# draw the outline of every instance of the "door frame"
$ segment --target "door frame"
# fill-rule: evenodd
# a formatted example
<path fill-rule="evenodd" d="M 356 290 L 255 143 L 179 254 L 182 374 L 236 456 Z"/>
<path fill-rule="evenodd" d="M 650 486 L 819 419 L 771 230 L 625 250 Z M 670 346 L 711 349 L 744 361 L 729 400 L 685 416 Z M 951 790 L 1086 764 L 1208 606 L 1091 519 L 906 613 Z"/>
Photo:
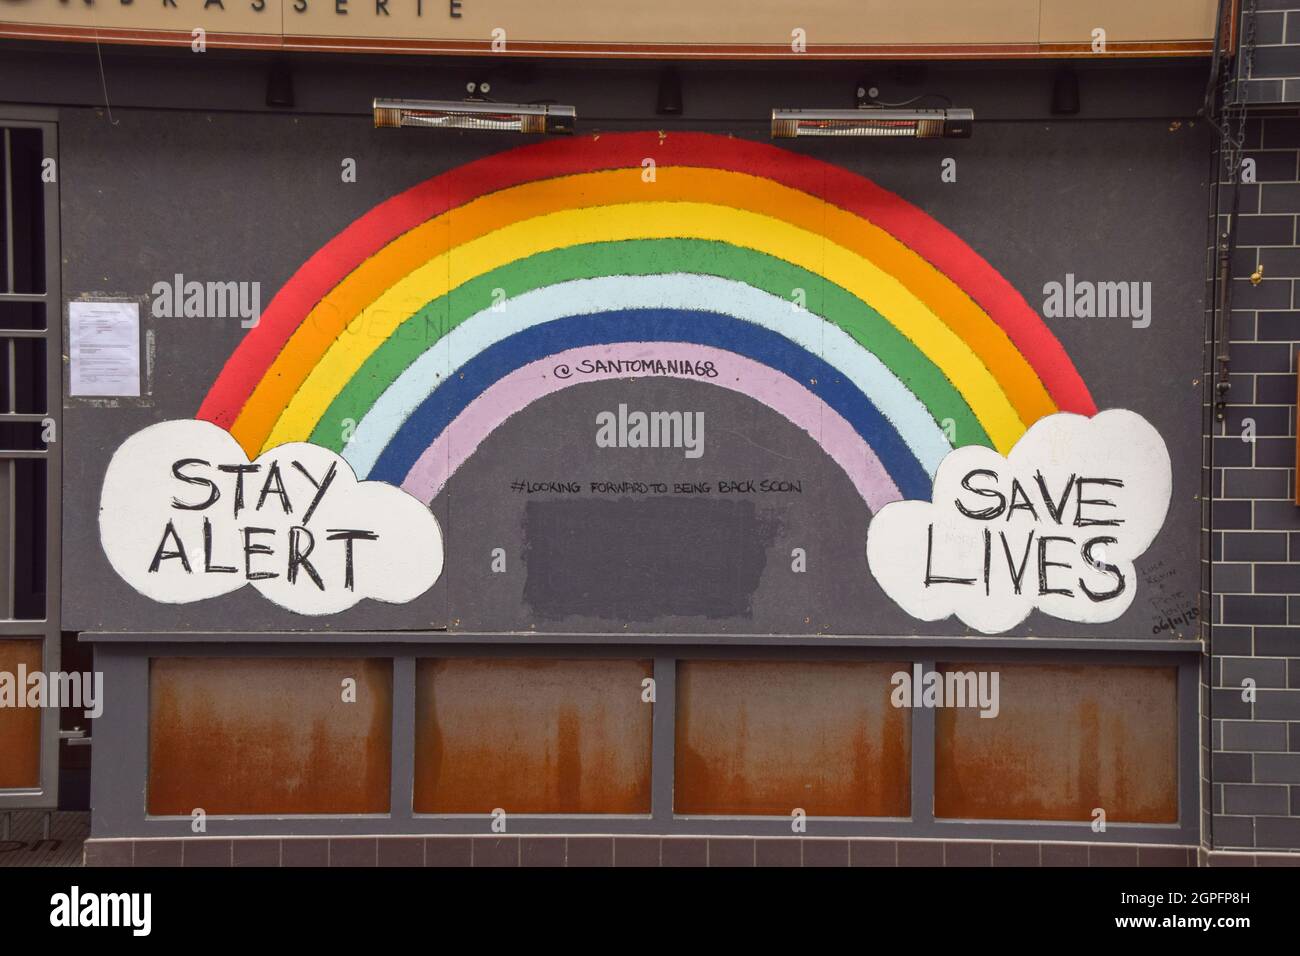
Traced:
<path fill-rule="evenodd" d="M 44 217 L 45 292 L 38 294 L 19 294 L 1 290 L 0 302 L 40 302 L 45 308 L 45 330 L 0 330 L 0 341 L 4 342 L 0 360 L 10 362 L 11 373 L 16 360 L 14 342 L 22 337 L 45 340 L 46 406 L 44 414 L 0 413 L 0 422 L 40 423 L 52 419 L 55 440 L 43 450 L 0 450 L 0 467 L 14 468 L 12 462 L 22 459 L 36 459 L 45 461 L 46 508 L 45 523 L 45 618 L 32 620 L 0 619 L 0 638 L 40 638 L 42 642 L 42 669 L 46 674 L 61 670 L 61 499 L 63 365 L 62 360 L 63 318 L 61 285 L 59 180 L 61 176 L 56 110 L 0 104 L 0 129 L 36 129 L 41 131 L 44 156 L 55 160 L 56 181 L 44 185 L 42 209 Z M 0 790 L 0 810 L 58 808 L 60 708 L 44 707 L 41 716 L 41 748 L 39 784 L 34 788 Z M 0 547 L 8 548 L 9 580 L 0 582 L 0 586 L 12 587 L 14 564 L 28 557 L 17 552 L 11 522 L 8 542 L 0 541 Z M 8 138 L 0 131 L 0 189 L 10 188 L 8 181 Z M 11 209 L 7 203 L 0 229 L 11 227 Z M 12 479 L 8 507 L 10 515 L 15 514 Z M 7 276 L 0 280 L 0 290 L 8 289 Z M 10 374 L 10 389 L 15 388 L 14 376 Z"/>

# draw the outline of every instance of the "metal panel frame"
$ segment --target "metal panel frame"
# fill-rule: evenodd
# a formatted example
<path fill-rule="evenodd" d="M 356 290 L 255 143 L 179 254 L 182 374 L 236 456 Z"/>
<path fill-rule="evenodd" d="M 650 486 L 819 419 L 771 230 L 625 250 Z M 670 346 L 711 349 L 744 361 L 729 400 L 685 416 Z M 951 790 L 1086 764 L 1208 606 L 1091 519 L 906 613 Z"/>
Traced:
<path fill-rule="evenodd" d="M 41 638 L 43 647 L 42 666 L 45 673 L 60 670 L 61 544 L 61 452 L 63 382 L 59 183 L 57 179 L 43 190 L 45 290 L 42 294 L 20 294 L 4 291 L 10 288 L 8 264 L 0 293 L 0 302 L 44 303 L 45 331 L 2 332 L 0 337 L 9 339 L 7 354 L 0 357 L 10 365 L 10 388 L 14 389 L 15 339 L 39 338 L 45 341 L 46 411 L 39 415 L 10 413 L 0 414 L 0 422 L 39 422 L 49 417 L 55 424 L 55 441 L 44 450 L 0 452 L 0 466 L 11 469 L 10 488 L 14 461 L 24 458 L 45 460 L 46 516 L 45 614 L 43 620 L 0 620 L 0 638 Z M 56 707 L 42 710 L 40 780 L 36 789 L 0 790 L 0 811 L 19 808 L 54 809 L 58 803 L 58 782 L 60 710 Z M 57 171 L 59 158 L 57 112 L 49 109 L 0 105 L 0 129 L 40 129 L 44 156 L 55 158 Z M 9 136 L 0 137 L 0 175 L 5 180 L 0 187 L 9 190 Z M 10 549 L 10 567 L 23 556 L 13 554 L 13 535 L 0 545 Z M 5 219 L 0 228 L 13 228 L 7 202 Z M 8 504 L 10 516 L 15 512 L 12 496 Z"/>
<path fill-rule="evenodd" d="M 934 662 L 957 658 L 971 662 L 1159 665 L 1177 667 L 1177 714 L 1178 822 L 1170 824 L 1108 823 L 1105 833 L 1094 833 L 1090 821 L 937 820 L 932 816 L 935 716 L 930 709 L 912 709 L 912 815 L 907 818 L 808 818 L 806 836 L 1072 841 L 1197 845 L 1199 832 L 1198 720 L 1199 642 L 1183 642 L 1177 649 L 1099 653 L 1095 650 L 1019 646 L 990 648 L 950 639 L 941 651 L 898 640 L 886 646 L 703 645 L 670 647 L 657 640 L 615 644 L 573 643 L 559 636 L 514 643 L 502 635 L 492 644 L 415 642 L 433 635 L 376 634 L 363 643 L 346 634 L 327 644 L 318 635 L 247 633 L 186 634 L 183 643 L 161 634 L 85 634 L 82 639 L 96 643 L 96 666 L 105 674 L 105 695 L 110 707 L 98 730 L 101 746 L 115 759 L 94 762 L 92 780 L 92 837 L 193 837 L 190 817 L 149 817 L 143 802 L 148 770 L 149 660 L 154 657 L 382 657 L 394 661 L 391 813 L 380 815 L 207 815 L 206 837 L 321 835 L 491 835 L 489 814 L 434 815 L 413 813 L 415 659 L 453 656 L 652 659 L 656 684 L 652 745 L 651 813 L 644 815 L 592 814 L 510 814 L 509 835 L 573 834 L 793 836 L 790 817 L 676 815 L 672 809 L 677 661 L 692 659 L 885 660 Z"/>

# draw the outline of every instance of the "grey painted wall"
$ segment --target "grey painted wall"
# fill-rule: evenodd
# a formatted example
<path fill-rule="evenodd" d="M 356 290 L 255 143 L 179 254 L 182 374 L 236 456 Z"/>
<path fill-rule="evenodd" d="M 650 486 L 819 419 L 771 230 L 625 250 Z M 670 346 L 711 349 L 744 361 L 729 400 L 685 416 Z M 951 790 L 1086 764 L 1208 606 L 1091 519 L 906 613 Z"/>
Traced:
<path fill-rule="evenodd" d="M 960 623 L 923 624 L 901 612 L 870 577 L 862 551 L 869 514 L 840 472 L 803 434 L 749 399 L 684 382 L 584 385 L 533 405 L 496 432 L 433 504 L 447 538 L 447 570 L 432 590 L 409 606 L 364 603 L 330 618 L 303 618 L 280 609 L 249 590 L 193 605 L 161 605 L 135 594 L 107 565 L 96 532 L 99 487 L 109 455 L 124 438 L 153 421 L 192 415 L 242 333 L 237 320 L 151 319 L 145 327 L 152 338 L 148 396 L 136 402 L 66 401 L 65 626 L 74 630 L 399 630 L 795 633 L 966 634 Z M 1199 125 L 1165 114 L 1100 121 L 1095 114 L 1133 112 L 1135 86 L 1143 85 L 1148 112 L 1184 104 L 1182 70 L 1089 73 L 1082 78 L 1087 121 L 1041 119 L 1049 74 L 944 68 L 918 89 L 936 88 L 1003 120 L 980 121 L 974 140 L 954 143 L 798 143 L 791 147 L 862 173 L 925 209 L 968 242 L 1037 307 L 1044 283 L 1066 277 L 1153 282 L 1152 328 L 1134 330 L 1126 319 L 1062 319 L 1049 321 L 1101 407 L 1131 407 L 1161 429 L 1174 460 L 1174 494 L 1163 532 L 1139 564 L 1139 594 L 1126 616 L 1109 626 L 1081 626 L 1034 613 L 1016 635 L 1145 639 L 1194 636 L 1190 626 L 1153 630 L 1196 605 L 1198 390 L 1201 345 L 1189 332 L 1201 307 L 1199 235 L 1207 137 Z M 138 56 L 119 67 L 109 58 L 114 114 L 83 106 L 60 109 L 66 299 L 104 294 L 146 299 L 153 283 L 180 274 L 201 280 L 260 281 L 266 299 L 323 243 L 374 204 L 430 176 L 517 141 L 478 135 L 448 137 L 372 129 L 366 114 L 153 111 L 122 105 L 169 99 L 175 86 L 198 84 L 190 59 Z M 765 498 L 748 518 L 764 528 L 762 554 L 726 550 L 708 524 L 682 516 L 659 527 L 658 547 L 707 554 L 737 574 L 716 579 L 734 613 L 697 613 L 699 580 L 665 552 L 649 563 L 677 567 L 677 581 L 654 581 L 661 594 L 682 588 L 657 614 L 619 612 L 628 597 L 609 592 L 578 607 L 574 593 L 608 592 L 608 566 L 563 600 L 540 598 L 542 555 L 564 550 L 528 522 L 528 501 L 507 489 L 520 476 L 606 477 L 615 461 L 621 472 L 652 472 L 662 480 L 715 480 L 727 473 L 801 478 L 803 494 Z M 591 437 L 593 412 L 622 402 L 634 407 L 699 408 L 710 422 L 710 454 L 699 463 L 638 451 L 597 450 Z M 688 116 L 678 124 L 766 139 L 766 126 L 695 119 L 690 91 L 699 89 L 705 114 L 762 114 L 761 105 L 804 98 L 823 105 L 826 76 L 752 74 L 743 93 L 704 70 L 687 76 Z M 348 63 L 329 83 L 308 60 L 298 86 L 302 99 L 358 104 L 377 92 L 411 92 L 409 70 Z M 653 75 L 617 68 L 577 90 L 572 68 L 532 81 L 533 94 L 596 96 L 614 113 L 615 92 L 653 89 Z M 606 130 L 663 125 L 645 108 L 617 101 L 625 115 L 596 122 Z M 55 84 L 76 88 L 83 56 L 49 64 Z M 211 63 L 248 87 L 256 66 L 228 58 Z M 794 545 L 810 550 L 808 574 L 790 575 L 789 554 Z M 488 554 L 500 545 L 511 558 L 507 575 L 490 574 Z M 339 182 L 339 160 L 356 158 L 359 182 Z M 958 159 L 958 182 L 940 183 L 940 159 Z M 208 84 L 205 95 L 228 100 L 240 86 Z M 567 575 L 581 575 L 583 548 L 570 548 Z"/>
<path fill-rule="evenodd" d="M 685 383 L 587 384 L 533 405 L 492 438 L 434 503 L 447 537 L 447 571 L 433 590 L 409 606 L 368 603 L 324 620 L 285 613 L 250 591 L 191 605 L 161 605 L 136 595 L 108 566 L 97 540 L 98 488 L 109 456 L 126 437 L 152 421 L 193 415 L 220 367 L 243 333 L 237 320 L 155 319 L 145 313 L 152 364 L 149 396 L 111 404 L 68 399 L 65 519 L 65 626 L 77 630 L 156 629 L 418 629 L 447 625 L 470 630 L 721 631 L 770 633 L 963 634 L 959 624 L 920 625 L 903 614 L 870 579 L 863 552 L 868 513 L 849 485 L 810 443 L 747 398 Z M 1045 282 L 1066 278 L 1152 282 L 1152 326 L 1135 329 L 1127 318 L 1051 320 L 1100 407 L 1130 408 L 1148 418 L 1164 436 L 1175 464 L 1173 502 L 1162 533 L 1141 562 L 1138 599 L 1120 622 L 1095 628 L 1034 615 L 1016 633 L 1038 636 L 1162 637 L 1154 626 L 1195 606 L 1196 490 L 1199 343 L 1188 332 L 1200 308 L 1199 229 L 1206 141 L 1201 129 L 1154 119 L 1088 123 L 988 122 L 969 143 L 799 144 L 796 148 L 860 172 L 925 209 L 965 239 L 1036 306 Z M 65 294 L 146 297 L 155 282 L 173 277 L 261 282 L 266 299 L 311 253 L 363 211 L 412 184 L 511 142 L 480 135 L 443 137 L 373 130 L 364 118 L 116 110 L 114 126 L 97 110 L 61 110 Z M 758 580 L 736 578 L 735 614 L 679 613 L 670 600 L 656 617 L 620 612 L 621 596 L 595 577 L 586 611 L 520 600 L 538 588 L 526 562 L 491 575 L 488 554 L 501 546 L 514 561 L 525 553 L 524 498 L 508 491 L 511 480 L 542 475 L 586 481 L 610 475 L 614 463 L 620 472 L 672 481 L 767 476 L 803 479 L 803 494 L 761 500 L 762 519 L 774 529 Z M 700 409 L 711 423 L 709 455 L 696 462 L 644 452 L 597 450 L 593 440 L 594 410 L 627 406 Z M 685 529 L 676 544 L 686 552 L 708 547 L 724 565 L 751 560 L 728 552 L 706 532 Z M 795 546 L 809 550 L 810 572 L 792 576 L 788 556 Z M 958 182 L 940 183 L 940 161 L 949 154 L 958 159 Z M 357 159 L 358 183 L 340 183 L 341 158 Z M 584 575 L 580 546 L 569 552 L 568 575 Z M 673 562 L 673 551 L 664 538 L 651 563 Z"/>

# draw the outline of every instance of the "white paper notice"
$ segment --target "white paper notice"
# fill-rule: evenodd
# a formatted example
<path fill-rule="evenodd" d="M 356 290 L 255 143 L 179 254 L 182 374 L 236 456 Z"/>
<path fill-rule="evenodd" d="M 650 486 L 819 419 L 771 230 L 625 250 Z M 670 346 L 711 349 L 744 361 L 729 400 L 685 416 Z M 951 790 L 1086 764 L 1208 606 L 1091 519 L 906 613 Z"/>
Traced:
<path fill-rule="evenodd" d="M 139 305 L 135 302 L 90 302 L 79 301 L 69 303 L 70 361 L 70 394 L 74 396 L 140 396 L 140 358 Z"/>

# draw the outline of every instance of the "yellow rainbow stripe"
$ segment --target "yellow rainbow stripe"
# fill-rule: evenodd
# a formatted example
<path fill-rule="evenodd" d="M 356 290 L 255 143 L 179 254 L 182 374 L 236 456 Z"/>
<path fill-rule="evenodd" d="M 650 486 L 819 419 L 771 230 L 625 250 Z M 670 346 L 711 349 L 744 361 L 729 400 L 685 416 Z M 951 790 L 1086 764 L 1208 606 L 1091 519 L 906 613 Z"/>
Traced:
<path fill-rule="evenodd" d="M 232 433 L 251 454 L 287 441 L 306 440 L 327 407 L 385 338 L 429 301 L 486 272 L 535 253 L 582 243 L 648 238 L 706 238 L 764 252 L 819 274 L 867 302 L 915 343 L 961 393 L 997 448 L 1006 452 L 1030 423 L 1058 408 L 1033 367 L 1000 326 L 945 274 L 875 223 L 800 190 L 748 173 L 691 166 L 660 166 L 653 182 L 644 182 L 640 168 L 610 170 L 539 180 L 489 193 L 424 222 L 394 239 L 362 262 L 318 302 L 291 335 L 236 417 Z"/>

